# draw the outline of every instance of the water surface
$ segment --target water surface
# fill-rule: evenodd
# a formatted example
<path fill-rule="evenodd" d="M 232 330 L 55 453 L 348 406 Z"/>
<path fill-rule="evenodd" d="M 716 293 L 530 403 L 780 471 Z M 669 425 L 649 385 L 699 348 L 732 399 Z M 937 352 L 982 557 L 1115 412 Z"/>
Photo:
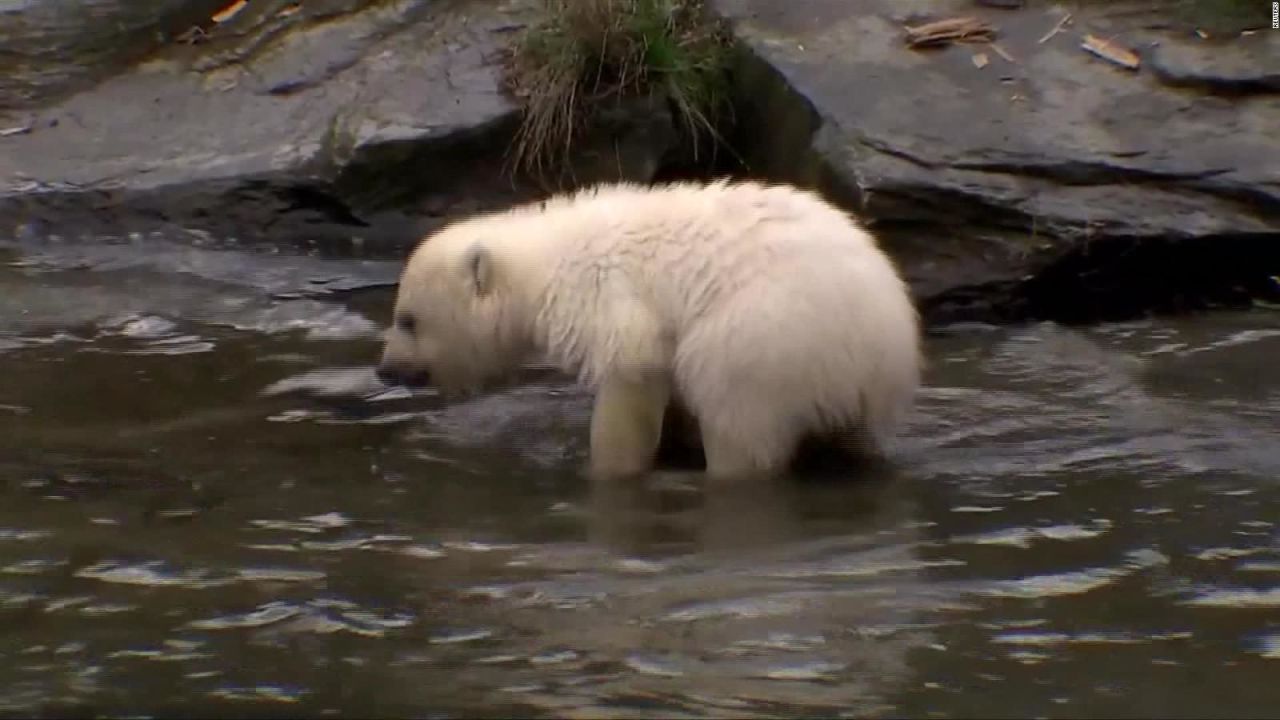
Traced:
<path fill-rule="evenodd" d="M 1270 717 L 1280 705 L 1280 442 L 1280 315 L 1273 311 L 1156 320 L 1078 330 L 1049 325 L 953 328 L 930 339 L 928 386 L 890 466 L 843 483 L 801 483 L 710 495 L 674 476 L 645 488 L 593 491 L 577 474 L 584 459 L 589 398 L 553 379 L 449 407 L 431 394 L 382 390 L 370 373 L 390 298 L 387 290 L 348 291 L 393 280 L 397 265 L 193 247 L 187 239 L 154 236 L 84 242 L 33 240 L 0 245 L 0 625 L 0 713 L 255 716 L 801 716 L 1058 717 L 1063 716 Z"/>

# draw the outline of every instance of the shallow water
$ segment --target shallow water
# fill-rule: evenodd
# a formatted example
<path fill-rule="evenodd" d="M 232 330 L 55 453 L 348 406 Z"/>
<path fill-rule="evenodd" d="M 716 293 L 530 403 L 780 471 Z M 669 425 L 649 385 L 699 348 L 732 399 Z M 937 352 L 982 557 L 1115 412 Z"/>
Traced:
<path fill-rule="evenodd" d="M 584 394 L 551 380 L 458 405 L 381 389 L 370 374 L 389 291 L 343 292 L 393 280 L 397 266 L 204 248 L 158 236 L 112 242 L 0 244 L 0 626 L 0 714 L 473 716 L 506 714 L 565 716 L 1273 716 L 1280 703 L 1280 432 L 1280 314 L 1270 310 L 1069 330 L 1051 325 L 953 328 L 930 339 L 928 386 L 889 468 L 847 484 L 812 482 L 710 495 L 672 480 L 638 491 L 593 492 L 581 478 L 588 408 Z"/>

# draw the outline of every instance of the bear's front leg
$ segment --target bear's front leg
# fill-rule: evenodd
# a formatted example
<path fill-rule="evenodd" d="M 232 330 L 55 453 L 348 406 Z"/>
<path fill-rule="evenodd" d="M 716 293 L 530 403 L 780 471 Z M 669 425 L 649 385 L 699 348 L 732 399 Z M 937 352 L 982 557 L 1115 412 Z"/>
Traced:
<path fill-rule="evenodd" d="M 670 379 L 656 373 L 642 378 L 635 378 L 618 375 L 606 378 L 600 385 L 594 404 L 590 435 L 590 474 L 597 478 L 627 477 L 647 473 L 652 468 L 662 434 L 663 420 L 671 394 Z"/>

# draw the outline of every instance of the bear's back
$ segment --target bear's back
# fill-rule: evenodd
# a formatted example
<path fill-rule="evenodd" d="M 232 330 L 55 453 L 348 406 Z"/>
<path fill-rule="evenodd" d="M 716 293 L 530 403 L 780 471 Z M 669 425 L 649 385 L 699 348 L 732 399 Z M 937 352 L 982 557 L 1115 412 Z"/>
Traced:
<path fill-rule="evenodd" d="M 835 266 L 869 266 L 882 273 L 884 259 L 872 239 L 850 216 L 807 191 L 752 182 L 719 182 L 709 184 L 681 183 L 655 187 L 616 185 L 593 188 L 545 206 L 545 218 L 571 239 L 571 266 L 589 267 L 624 278 L 632 290 L 643 294 L 677 322 L 704 315 L 717 303 L 764 283 L 774 293 L 790 289 L 802 295 L 814 275 L 828 277 Z"/>

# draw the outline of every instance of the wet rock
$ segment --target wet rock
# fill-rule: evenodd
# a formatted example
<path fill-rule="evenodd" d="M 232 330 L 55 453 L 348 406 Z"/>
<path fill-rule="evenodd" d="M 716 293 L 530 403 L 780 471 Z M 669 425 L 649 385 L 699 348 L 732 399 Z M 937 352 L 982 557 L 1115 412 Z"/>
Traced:
<path fill-rule="evenodd" d="M 226 0 L 157 0 L 145 3 L 132 3 L 115 0 L 86 0 L 74 3 L 53 3 L 36 0 L 0 0 L 0 68 L 0 110 L 31 107 L 46 99 L 83 88 L 155 50 L 169 34 L 175 34 L 208 17 L 224 4 Z"/>
<path fill-rule="evenodd" d="M 1151 59 L 1151 68 L 1161 80 L 1171 85 L 1190 87 L 1208 92 L 1225 94 L 1256 93 L 1280 94 L 1280 44 L 1273 33 L 1257 33 L 1237 39 L 1227 49 L 1220 43 L 1171 42 L 1155 47 Z"/>
<path fill-rule="evenodd" d="M 996 319 L 1055 314 L 1072 303 L 1072 293 L 1089 293 L 1089 274 L 1102 263 L 1140 253 L 1150 274 L 1168 270 L 1166 248 L 1180 252 L 1179 272 L 1193 281 L 1205 246 L 1229 249 L 1220 256 L 1236 263 L 1199 290 L 1216 295 L 1280 292 L 1273 275 L 1280 271 L 1280 146 L 1274 139 L 1280 96 L 1262 93 L 1280 67 L 1280 35 L 1265 32 L 1205 49 L 1193 34 L 1164 32 L 1140 22 L 1084 13 L 1044 41 L 1066 11 L 1045 3 L 1016 11 L 988 9 L 967 1 L 877 0 L 853 5 L 837 0 L 785 4 L 765 0 L 714 0 L 712 4 L 731 24 L 742 45 L 737 77 L 739 146 L 752 172 L 819 187 L 875 224 L 901 262 L 930 319 Z M 916 52 L 904 46 L 903 24 L 963 15 L 977 16 L 997 27 L 996 45 L 960 44 Z M 1123 71 L 1080 50 L 1081 38 L 1090 32 L 1119 40 L 1157 70 Z M 1109 300 L 1136 307 L 1162 302 L 1179 289 L 1145 284 L 1145 297 L 1125 297 L 1129 277 L 1111 277 Z M 1230 96 L 1215 91 L 1226 86 L 1255 92 Z M 987 65 L 973 62 L 976 52 L 987 55 Z"/>
<path fill-rule="evenodd" d="M 193 227 L 239 242 L 299 243 L 338 253 L 399 252 L 445 216 L 508 203 L 541 191 L 507 172 L 507 151 L 520 111 L 504 89 L 502 63 L 509 44 L 537 7 L 533 1 L 326 0 L 298 5 L 272 0 L 250 5 L 229 22 L 185 38 L 193 44 L 171 42 L 140 62 L 64 99 L 0 113 L 0 127 L 25 129 L 0 138 L 0 235 L 38 226 L 48 233 L 126 234 L 171 226 Z M 666 105 L 638 100 L 629 103 L 605 132 L 584 145 L 581 177 L 647 180 L 669 149 L 674 134 Z"/>
<path fill-rule="evenodd" d="M 1268 32 L 1212 43 L 1104 4 L 1074 9 L 1079 17 L 1059 28 L 1064 9 L 1039 2 L 1010 10 L 968 0 L 875 0 L 855 6 L 839 1 L 714 0 L 741 40 L 734 141 L 750 173 L 817 186 L 873 223 L 900 260 L 930 320 L 1086 317 L 1106 309 L 1121 315 L 1162 303 L 1183 307 L 1280 295 L 1280 146 L 1273 137 L 1280 108 L 1280 35 Z M 0 82 L 0 241 L 196 230 L 212 244 L 282 243 L 343 255 L 400 257 L 405 247 L 450 216 L 509 204 L 547 191 L 506 171 L 519 110 L 504 90 L 501 63 L 512 40 L 536 10 L 535 0 L 254 1 L 228 22 L 209 24 L 212 2 L 173 0 L 146 14 L 109 0 L 81 4 L 103 29 L 78 35 L 69 10 L 0 0 L 0 62 L 17 70 Z M 679 147 L 667 102 L 642 96 L 605 109 L 595 130 L 579 145 L 570 174 L 577 182 L 660 177 Z M 996 45 L 960 44 L 919 52 L 904 47 L 902 26 L 959 15 L 974 15 L 996 28 Z M 1123 71 L 1079 49 L 1085 32 L 1113 39 L 1141 56 L 1139 71 Z"/>

